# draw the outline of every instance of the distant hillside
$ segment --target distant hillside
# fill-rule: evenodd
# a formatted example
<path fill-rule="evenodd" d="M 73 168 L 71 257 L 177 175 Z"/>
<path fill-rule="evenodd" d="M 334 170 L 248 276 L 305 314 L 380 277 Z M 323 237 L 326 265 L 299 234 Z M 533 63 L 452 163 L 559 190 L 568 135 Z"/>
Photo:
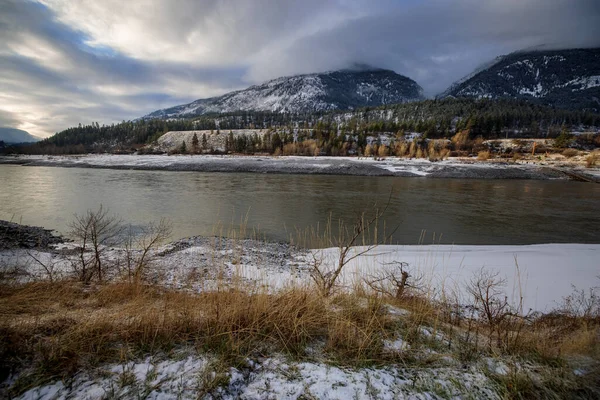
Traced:
<path fill-rule="evenodd" d="M 240 111 L 261 111 L 294 113 L 317 112 L 325 112 L 340 109 L 348 110 L 366 106 L 376 106 L 387 104 L 401 103 L 423 99 L 422 88 L 413 80 L 389 70 L 362 67 L 356 70 L 343 70 L 324 73 L 300 75 L 280 78 L 242 90 L 229 93 L 222 96 L 197 100 L 192 103 L 156 111 L 145 116 L 144 118 L 186 118 L 211 113 L 222 113 Z"/>
<path fill-rule="evenodd" d="M 0 140 L 7 144 L 24 143 L 28 143 L 37 142 L 41 140 L 41 138 L 31 135 L 25 131 L 13 128 L 0 127 Z"/>
<path fill-rule="evenodd" d="M 519 52 L 497 58 L 494 62 L 456 83 L 438 97 L 469 97 L 494 99 L 503 98 L 520 99 L 561 108 L 600 111 L 600 48 L 594 49 L 580 49 Z"/>
<path fill-rule="evenodd" d="M 206 115 L 185 119 L 156 119 L 132 121 L 104 126 L 93 124 L 70 128 L 33 145 L 21 148 L 21 152 L 37 154 L 57 154 L 95 152 L 132 152 L 146 144 L 153 143 L 165 133 L 171 131 L 211 131 L 223 141 L 230 130 L 243 129 L 283 130 L 287 132 L 310 129 L 320 132 L 326 132 L 329 137 L 343 133 L 356 135 L 403 132 L 417 132 L 425 134 L 430 138 L 449 137 L 464 129 L 469 129 L 473 137 L 480 135 L 485 138 L 512 137 L 556 137 L 563 128 L 573 131 L 586 132 L 596 132 L 600 130 L 600 113 L 552 108 L 521 100 L 500 99 L 496 100 L 464 98 L 449 98 L 442 100 L 431 100 L 366 108 L 349 111 L 336 111 L 328 113 L 305 113 L 295 114 L 271 112 L 242 112 Z M 212 144 L 209 139 L 208 147 L 221 148 L 222 142 Z"/>

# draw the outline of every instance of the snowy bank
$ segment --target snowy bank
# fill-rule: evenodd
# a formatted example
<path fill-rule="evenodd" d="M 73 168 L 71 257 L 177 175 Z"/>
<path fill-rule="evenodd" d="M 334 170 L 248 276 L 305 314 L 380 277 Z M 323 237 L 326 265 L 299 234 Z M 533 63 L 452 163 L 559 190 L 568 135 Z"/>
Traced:
<path fill-rule="evenodd" d="M 238 172 L 300 174 L 354 175 L 363 176 L 390 176 L 487 179 L 568 179 L 566 174 L 548 166 L 537 163 L 477 162 L 471 159 L 451 159 L 435 162 L 422 159 L 409 159 L 390 157 L 383 159 L 348 157 L 310 157 L 288 156 L 283 157 L 261 156 L 245 156 L 183 155 L 174 156 L 160 155 L 103 155 L 63 156 L 0 156 L 0 164 L 16 164 L 32 166 L 49 166 L 95 168 L 215 172 Z M 587 176 L 593 176 L 594 169 L 588 170 L 577 167 L 577 173 Z"/>
<path fill-rule="evenodd" d="M 421 285 L 429 296 L 456 296 L 467 305 L 471 300 L 463 297 L 465 285 L 483 269 L 499 273 L 499 277 L 506 280 L 504 291 L 514 306 L 522 300 L 523 310 L 547 312 L 557 307 L 567 295 L 572 294 L 574 286 L 585 290 L 600 286 L 600 244 L 543 244 L 516 246 L 476 246 L 430 245 L 418 246 L 392 245 L 380 246 L 350 261 L 344 268 L 338 283 L 343 288 L 351 289 L 357 284 L 388 270 L 396 262 L 405 262 L 411 275 L 422 276 Z M 175 289 L 197 291 L 209 290 L 220 283 L 233 281 L 251 288 L 266 288 L 271 291 L 295 285 L 312 285 L 310 274 L 312 255 L 322 261 L 324 270 L 331 270 L 338 262 L 339 249 L 334 248 L 303 251 L 285 244 L 255 241 L 197 237 L 182 240 L 153 251 L 148 273 L 153 282 Z M 71 273 L 73 255 L 66 250 L 55 252 L 35 250 L 13 249 L 0 252 L 0 266 L 5 269 L 19 269 L 24 280 L 47 278 L 47 272 L 39 262 L 51 267 L 55 278 L 66 277 Z M 122 265 L 125 254 L 124 250 L 116 248 L 105 253 L 108 262 Z M 364 249 L 357 246 L 351 250 L 349 257 Z M 66 243 L 65 249 L 74 246 Z"/>

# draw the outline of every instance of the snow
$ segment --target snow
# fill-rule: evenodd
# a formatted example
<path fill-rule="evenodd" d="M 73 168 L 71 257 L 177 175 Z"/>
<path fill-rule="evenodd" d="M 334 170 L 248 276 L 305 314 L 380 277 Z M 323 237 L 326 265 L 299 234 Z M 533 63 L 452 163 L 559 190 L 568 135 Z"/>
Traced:
<path fill-rule="evenodd" d="M 568 82 L 562 86 L 573 86 L 571 91 L 579 91 L 588 89 L 596 87 L 600 87 L 600 75 L 594 75 L 592 76 L 584 77 L 580 77 L 575 79 Z"/>
<path fill-rule="evenodd" d="M 213 398 L 230 399 L 296 399 L 300 398 L 337 399 L 427 399 L 456 398 L 500 399 L 493 389 L 494 385 L 482 372 L 439 367 L 435 368 L 408 368 L 397 366 L 366 368 L 346 368 L 318 362 L 293 362 L 279 356 L 247 361 L 248 368 L 243 369 L 231 368 L 225 372 L 225 384 L 209 391 Z M 52 400 L 72 398 L 83 399 L 111 398 L 134 399 L 141 397 L 154 400 L 163 399 L 195 399 L 204 387 L 203 383 L 215 376 L 208 358 L 189 356 L 181 360 L 156 361 L 150 358 L 137 362 L 104 366 L 91 373 L 80 374 L 69 384 L 59 381 L 32 389 L 16 398 L 22 400 Z"/>
<path fill-rule="evenodd" d="M 558 307 L 562 300 L 573 292 L 573 286 L 586 290 L 600 286 L 600 244 L 543 244 L 520 246 L 473 246 L 433 245 L 415 246 L 393 245 L 380 246 L 349 262 L 339 278 L 341 288 L 350 288 L 383 270 L 392 262 L 408 262 L 407 270 L 414 276 L 422 275 L 424 290 L 432 296 L 456 296 L 464 305 L 471 301 L 465 297 L 465 285 L 483 269 L 499 273 L 499 277 L 506 280 L 504 290 L 510 302 L 517 307 L 522 298 L 523 311 L 536 311 L 547 312 Z M 208 244 L 212 239 L 199 239 L 199 243 L 177 251 L 166 251 L 168 245 L 153 254 L 149 273 L 157 283 L 178 289 L 209 290 L 222 280 L 229 281 L 236 279 L 251 288 L 264 288 L 272 292 L 293 285 L 311 285 L 310 264 L 313 255 L 322 260 L 325 271 L 331 269 L 337 264 L 339 248 L 315 249 L 309 252 L 293 251 L 286 255 L 285 245 L 247 241 L 237 247 L 230 243 L 221 247 Z M 65 256 L 22 250 L 5 250 L 0 253 L 0 264 L 7 268 L 19 266 L 24 280 L 47 278 L 47 272 L 37 263 L 29 259 L 29 252 L 53 268 L 55 277 L 66 277 L 71 271 L 71 264 Z M 118 249 L 107 251 L 106 256 L 114 260 L 124 256 Z M 351 250 L 350 255 L 363 249 L 358 247 Z"/>
<path fill-rule="evenodd" d="M 203 114 L 211 112 L 223 113 L 241 111 L 301 112 L 306 111 L 329 111 L 341 108 L 349 108 L 346 100 L 343 104 L 325 101 L 329 98 L 347 97 L 356 94 L 355 106 L 365 105 L 370 102 L 377 104 L 396 103 L 420 99 L 422 90 L 417 84 L 400 75 L 389 77 L 392 72 L 383 71 L 365 76 L 357 75 L 349 71 L 337 71 L 321 74 L 309 74 L 277 78 L 259 85 L 255 85 L 243 90 L 234 91 L 218 97 L 197 100 L 191 103 L 159 110 L 147 115 L 142 118 L 150 118 L 154 117 L 165 118 L 187 117 L 191 114 Z M 340 74 L 336 77 L 331 77 L 335 73 Z M 340 96 L 339 91 L 344 92 Z"/>
<path fill-rule="evenodd" d="M 543 244 L 522 246 L 463 246 L 441 245 L 413 246 L 380 246 L 368 254 L 358 257 L 349 263 L 341 278 L 341 283 L 350 287 L 352 283 L 377 271 L 383 264 L 398 261 L 407 262 L 413 274 L 423 274 L 429 287 L 429 294 L 441 289 L 450 294 L 464 295 L 464 285 L 483 268 L 499 272 L 499 276 L 506 279 L 505 292 L 512 304 L 517 305 L 523 295 L 523 310 L 549 311 L 557 307 L 564 298 L 573 292 L 573 285 L 584 290 L 600 286 L 600 244 Z M 338 253 L 338 249 L 326 249 L 317 251 L 329 265 L 334 265 Z M 357 247 L 354 251 L 361 251 Z"/>
<path fill-rule="evenodd" d="M 541 97 L 545 94 L 541 83 L 539 82 L 532 88 L 526 88 L 524 87 L 519 90 L 519 94 L 525 95 L 529 95 L 535 97 Z"/>

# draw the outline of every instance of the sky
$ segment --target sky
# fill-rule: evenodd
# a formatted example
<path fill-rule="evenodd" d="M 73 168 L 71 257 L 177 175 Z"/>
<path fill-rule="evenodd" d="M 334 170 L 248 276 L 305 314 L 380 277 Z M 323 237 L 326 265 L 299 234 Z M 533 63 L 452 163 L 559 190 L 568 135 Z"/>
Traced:
<path fill-rule="evenodd" d="M 94 122 L 105 124 L 137 118 L 155 110 L 221 94 L 282 76 L 339 69 L 358 63 L 391 69 L 418 82 L 429 96 L 435 95 L 480 65 L 500 55 L 537 46 L 549 48 L 600 47 L 600 0 L 211 0 L 0 0 L 0 126 L 21 129 L 40 137 L 46 137 L 69 127 Z"/>

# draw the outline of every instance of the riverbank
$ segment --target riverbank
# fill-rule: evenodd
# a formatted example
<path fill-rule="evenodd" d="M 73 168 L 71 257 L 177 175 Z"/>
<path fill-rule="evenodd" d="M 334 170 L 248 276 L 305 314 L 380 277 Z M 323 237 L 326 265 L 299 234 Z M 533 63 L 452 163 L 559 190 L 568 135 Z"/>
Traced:
<path fill-rule="evenodd" d="M 498 245 L 381 245 L 347 263 L 337 282 L 340 288 L 350 290 L 365 279 L 388 271 L 388 266 L 398 262 L 406 262 L 405 268 L 413 275 L 421 277 L 423 287 L 431 293 L 447 290 L 455 295 L 462 291 L 471 278 L 483 270 L 498 272 L 503 282 L 503 290 L 512 304 L 520 303 L 524 309 L 539 312 L 549 312 L 571 294 L 574 286 L 587 292 L 600 285 L 596 263 L 600 256 L 600 244 L 540 244 L 514 246 Z M 148 280 L 170 289 L 198 292 L 215 288 L 221 284 L 241 284 L 248 287 L 259 287 L 272 292 L 292 286 L 303 286 L 311 283 L 313 257 L 317 256 L 326 271 L 333 269 L 339 261 L 339 249 L 333 248 L 304 250 L 288 244 L 247 239 L 243 240 L 215 237 L 193 237 L 175 241 L 152 250 L 147 256 L 148 264 L 145 272 Z M 52 265 L 52 279 L 69 279 L 73 277 L 73 264 L 79 256 L 74 243 L 60 243 L 45 249 L 32 249 L 26 246 L 15 246 L 9 249 L 0 250 L 0 265 L 14 274 L 14 280 L 23 283 L 49 279 L 49 270 L 43 266 Z M 117 247 L 104 250 L 102 256 L 106 264 L 117 266 L 108 276 L 115 279 L 122 275 L 129 258 L 136 258 L 139 252 Z M 350 249 L 348 259 L 366 249 L 360 246 Z"/>
<path fill-rule="evenodd" d="M 18 244 L 0 252 L 0 331 L 4 339 L 0 352 L 0 396 L 24 399 L 87 398 L 222 398 L 226 399 L 317 398 L 329 399 L 362 398 L 486 399 L 568 397 L 594 398 L 599 393 L 600 358 L 597 262 L 600 255 L 600 245 L 554 244 L 523 246 L 385 246 L 352 248 L 333 292 L 326 296 L 319 285 L 318 270 L 326 277 L 339 265 L 340 249 L 301 249 L 287 244 L 213 237 L 191 237 L 151 248 L 143 264 L 138 263 L 144 251 L 118 247 L 103 248 L 100 256 L 105 270 L 104 281 L 78 282 L 77 275 L 81 254 L 76 243 L 60 243 L 45 249 L 30 249 Z M 483 305 L 471 297 L 474 281 L 490 289 L 491 300 Z M 402 296 L 396 294 L 402 271 L 409 273 Z M 485 304 L 492 307 L 493 317 L 484 317 Z M 94 260 L 93 251 L 83 254 L 84 260 Z M 131 271 L 140 265 L 139 274 Z"/>
<path fill-rule="evenodd" d="M 455 158 L 434 162 L 423 159 L 410 159 L 389 157 L 384 159 L 349 157 L 309 157 L 287 156 L 283 157 L 261 156 L 249 156 L 179 155 L 175 156 L 159 155 L 108 155 L 55 156 L 0 156 L 0 164 L 14 164 L 28 166 L 45 166 L 118 169 L 217 172 L 239 172 L 287 174 L 314 174 L 337 175 L 418 177 L 469 179 L 534 179 L 538 180 L 559 179 L 578 179 L 600 182 L 600 167 L 585 168 L 580 165 L 556 162 L 525 161 L 511 162 L 498 160 L 480 161 L 473 158 Z"/>

